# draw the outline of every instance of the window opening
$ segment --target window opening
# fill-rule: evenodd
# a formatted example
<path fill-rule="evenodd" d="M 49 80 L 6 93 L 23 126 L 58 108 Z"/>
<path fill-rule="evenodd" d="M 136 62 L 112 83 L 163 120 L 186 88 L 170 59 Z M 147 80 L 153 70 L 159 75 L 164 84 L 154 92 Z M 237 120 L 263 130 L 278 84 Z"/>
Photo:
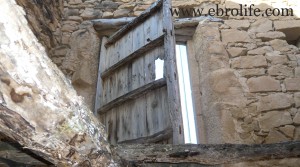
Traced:
<path fill-rule="evenodd" d="M 195 118 L 192 100 L 191 88 L 189 71 L 188 64 L 187 53 L 187 49 L 186 45 L 178 44 L 176 46 L 176 55 L 178 75 L 180 94 L 181 104 L 181 108 L 183 121 L 184 131 L 184 135 L 185 143 L 188 143 L 197 144 L 196 126 L 195 122 Z"/>

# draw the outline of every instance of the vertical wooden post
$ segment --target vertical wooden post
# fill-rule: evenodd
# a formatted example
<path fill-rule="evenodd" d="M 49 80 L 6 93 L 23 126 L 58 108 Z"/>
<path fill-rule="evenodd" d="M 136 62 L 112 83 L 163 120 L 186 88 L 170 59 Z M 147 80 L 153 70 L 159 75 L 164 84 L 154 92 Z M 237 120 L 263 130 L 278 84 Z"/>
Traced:
<path fill-rule="evenodd" d="M 176 45 L 175 38 L 174 34 L 175 35 L 172 16 L 170 11 L 171 5 L 171 0 L 164 0 L 163 3 L 163 29 L 165 33 L 164 42 L 165 51 L 164 49 L 165 57 L 165 68 L 166 70 L 165 77 L 167 81 L 168 96 L 169 110 L 170 118 L 172 123 L 173 133 L 173 144 L 183 144 L 184 142 L 184 135 L 182 117 L 180 101 L 179 85 L 177 72 L 175 46 Z"/>

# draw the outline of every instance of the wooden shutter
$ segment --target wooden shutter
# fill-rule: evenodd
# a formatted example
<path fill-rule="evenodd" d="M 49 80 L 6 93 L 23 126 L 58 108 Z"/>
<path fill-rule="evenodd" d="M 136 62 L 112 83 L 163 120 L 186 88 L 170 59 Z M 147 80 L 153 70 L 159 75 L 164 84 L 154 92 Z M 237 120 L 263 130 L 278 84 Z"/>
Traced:
<path fill-rule="evenodd" d="M 178 144 L 183 143 L 183 132 L 179 93 L 179 88 L 177 78 L 175 54 L 175 44 L 174 31 L 172 19 L 170 12 L 170 0 L 159 0 L 143 13 L 109 38 L 103 38 L 101 48 L 96 103 L 95 107 L 103 124 L 105 125 L 108 133 L 108 137 L 111 143 L 152 143 L 154 142 Z M 155 62 L 158 58 L 164 60 L 164 77 L 155 81 Z"/>

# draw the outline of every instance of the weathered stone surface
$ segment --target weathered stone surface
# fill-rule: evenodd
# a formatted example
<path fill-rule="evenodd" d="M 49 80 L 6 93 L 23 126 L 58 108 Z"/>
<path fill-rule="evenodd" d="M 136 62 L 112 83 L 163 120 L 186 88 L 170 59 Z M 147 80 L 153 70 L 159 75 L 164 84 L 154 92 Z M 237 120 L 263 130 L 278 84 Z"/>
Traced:
<path fill-rule="evenodd" d="M 102 14 L 103 13 L 99 10 L 96 10 L 92 8 L 86 8 L 80 16 L 84 19 L 82 20 L 89 20 L 99 18 L 101 18 Z"/>
<path fill-rule="evenodd" d="M 296 107 L 300 107 L 300 93 L 295 93 L 294 96 L 295 103 Z"/>
<path fill-rule="evenodd" d="M 119 9 L 114 12 L 114 17 L 125 17 L 129 15 L 130 11 L 131 10 L 125 9 Z"/>
<path fill-rule="evenodd" d="M 277 91 L 281 91 L 280 81 L 274 79 L 274 78 L 267 76 L 260 76 L 262 77 L 252 78 L 248 79 L 247 84 L 249 88 L 250 92 L 264 92 Z"/>
<path fill-rule="evenodd" d="M 295 77 L 300 77 L 300 67 L 296 67 L 295 70 Z"/>
<path fill-rule="evenodd" d="M 113 14 L 114 13 L 110 12 L 107 11 L 103 13 L 102 18 L 113 18 Z"/>
<path fill-rule="evenodd" d="M 271 62 L 272 65 L 283 64 L 287 64 L 289 60 L 288 59 L 286 55 L 278 55 L 278 56 L 276 55 L 268 56 L 268 53 L 266 57 L 269 62 Z"/>
<path fill-rule="evenodd" d="M 225 20 L 225 24 L 226 24 L 233 29 L 247 30 L 249 28 L 250 24 L 251 23 L 247 20 Z"/>
<path fill-rule="evenodd" d="M 278 64 L 280 65 L 275 65 L 270 67 L 268 70 L 268 74 L 270 74 L 272 76 L 280 76 L 289 77 L 293 77 L 293 68 L 283 65 Z"/>
<path fill-rule="evenodd" d="M 272 111 L 265 113 L 259 116 L 258 119 L 259 124 L 260 128 L 264 131 L 269 131 L 273 128 L 278 127 L 284 125 L 292 124 L 293 122 L 293 121 L 289 112 L 281 111 Z"/>
<path fill-rule="evenodd" d="M 284 51 L 288 51 L 290 50 L 289 43 L 288 45 L 287 41 L 278 39 L 273 39 L 275 40 L 270 41 L 270 45 L 272 46 L 274 50 L 279 51 L 286 52 Z"/>
<path fill-rule="evenodd" d="M 248 55 L 264 55 L 265 53 L 272 52 L 273 51 L 272 47 L 268 46 L 263 46 L 265 47 L 261 47 L 253 50 L 248 51 Z"/>
<path fill-rule="evenodd" d="M 294 136 L 295 127 L 291 125 L 287 125 L 283 127 L 280 127 L 279 129 L 280 131 L 287 136 L 291 138 L 295 137 Z"/>
<path fill-rule="evenodd" d="M 249 32 L 255 32 L 260 33 L 267 32 L 272 30 L 272 21 L 268 20 L 270 19 L 264 18 L 260 18 L 262 19 L 259 19 L 253 23 L 252 23 L 250 27 Z"/>
<path fill-rule="evenodd" d="M 285 141 L 289 141 L 290 139 L 286 137 L 281 133 L 275 130 L 274 130 L 270 131 L 270 132 L 265 141 L 265 143 L 276 143 Z"/>
<path fill-rule="evenodd" d="M 259 55 L 257 56 L 246 56 L 240 57 L 233 59 L 231 64 L 233 68 L 254 68 L 263 67 L 267 67 L 267 62 L 265 56 Z"/>
<path fill-rule="evenodd" d="M 267 71 L 263 68 L 257 68 L 253 69 L 245 69 L 239 70 L 240 75 L 244 77 L 260 76 L 265 74 L 266 72 Z"/>
<path fill-rule="evenodd" d="M 70 16 L 69 15 L 68 20 L 75 21 L 81 23 L 83 21 L 82 17 L 78 16 Z"/>
<path fill-rule="evenodd" d="M 83 3 L 82 2 L 82 0 L 70 0 L 69 3 L 71 5 L 75 5 Z"/>
<path fill-rule="evenodd" d="M 250 36 L 249 35 L 246 31 L 233 30 L 229 29 L 230 30 L 223 30 L 221 31 L 222 41 L 226 44 L 230 42 L 250 42 L 251 40 Z"/>
<path fill-rule="evenodd" d="M 80 68 L 76 70 L 72 78 L 72 84 L 74 84 L 82 86 L 88 86 L 92 85 L 93 81 L 91 77 L 90 65 L 89 64 L 87 61 L 83 62 L 79 67 Z"/>
<path fill-rule="evenodd" d="M 293 104 L 293 100 L 292 95 L 281 93 L 275 93 L 277 94 L 273 94 L 266 96 L 264 96 L 259 99 L 258 110 L 261 111 L 266 111 L 280 109 L 284 109 L 289 107 Z"/>
<path fill-rule="evenodd" d="M 242 56 L 246 55 L 247 51 L 247 49 L 246 48 L 232 47 L 230 48 L 227 49 L 227 50 L 230 56 L 231 57 L 235 57 Z"/>
<path fill-rule="evenodd" d="M 297 40 L 299 38 L 300 30 L 300 20 L 281 20 L 279 21 L 274 21 L 274 24 L 275 30 L 280 31 L 286 34 L 287 40 L 292 40 L 290 41 Z"/>
<path fill-rule="evenodd" d="M 103 1 L 98 5 L 96 6 L 97 8 L 102 9 L 112 9 L 110 10 L 114 9 L 114 10 L 118 8 L 119 6 L 120 5 L 116 2 L 112 1 Z"/>
<path fill-rule="evenodd" d="M 293 122 L 298 125 L 300 125 L 300 112 L 297 112 L 293 119 Z"/>
<path fill-rule="evenodd" d="M 285 86 L 287 91 L 300 91 L 300 78 L 287 78 L 289 79 L 285 79 L 284 82 Z"/>
<path fill-rule="evenodd" d="M 269 41 L 275 39 L 283 39 L 287 36 L 283 33 L 278 31 L 271 31 L 273 32 L 258 33 L 257 32 L 256 37 L 262 40 L 263 41 Z"/>

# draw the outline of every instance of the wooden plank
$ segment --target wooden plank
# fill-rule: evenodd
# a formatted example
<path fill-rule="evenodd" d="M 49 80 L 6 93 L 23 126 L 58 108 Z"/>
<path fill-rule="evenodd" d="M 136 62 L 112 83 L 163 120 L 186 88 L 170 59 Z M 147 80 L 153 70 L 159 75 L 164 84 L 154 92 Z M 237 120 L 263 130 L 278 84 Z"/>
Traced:
<path fill-rule="evenodd" d="M 146 129 L 149 135 L 152 135 L 159 132 L 160 131 L 162 131 L 168 127 L 171 127 L 170 118 L 168 114 L 169 108 L 168 103 L 167 88 L 163 87 L 156 90 L 154 90 L 146 94 L 147 118 L 146 120 L 147 124 L 147 129 Z"/>
<path fill-rule="evenodd" d="M 114 64 L 107 69 L 102 73 L 101 72 L 101 77 L 104 78 L 108 77 L 110 75 L 116 70 L 122 66 L 130 62 L 134 59 L 141 56 L 150 50 L 154 49 L 155 47 L 160 46 L 163 44 L 164 39 L 164 35 L 161 36 L 152 41 L 146 45 L 145 45 L 136 51 L 125 58 L 124 58 L 115 64 Z"/>
<path fill-rule="evenodd" d="M 151 5 L 151 7 L 146 10 L 138 17 L 127 24 L 121 29 L 109 38 L 105 45 L 107 47 L 112 44 L 114 43 L 121 38 L 129 31 L 135 27 L 139 25 L 144 22 L 147 18 L 155 13 L 156 13 L 157 10 L 161 8 L 163 0 L 159 0 L 157 1 Z"/>
<path fill-rule="evenodd" d="M 300 154 L 300 141 L 295 141 L 293 142 L 285 142 L 270 144 L 255 144 L 251 145 L 241 144 L 224 144 L 206 145 L 184 144 L 186 145 L 146 144 L 143 145 L 139 144 L 121 144 L 115 147 L 115 150 L 120 157 L 126 162 L 126 161 L 133 166 L 140 166 L 146 163 L 168 163 L 175 164 L 188 163 L 192 163 L 210 165 L 222 165 L 229 164 L 230 167 L 232 164 L 242 162 L 253 162 L 263 160 L 271 160 L 289 158 L 299 158 Z"/>
<path fill-rule="evenodd" d="M 176 61 L 175 50 L 175 39 L 174 34 L 175 36 L 172 18 L 170 11 L 171 5 L 171 0 L 164 0 L 163 5 L 163 25 L 165 32 L 165 38 L 164 42 L 165 52 L 165 65 L 167 74 L 164 76 L 166 76 L 168 92 L 169 113 L 172 121 L 173 133 L 173 144 L 183 144 L 184 142 L 183 124 L 182 119 L 179 90 Z"/>
<path fill-rule="evenodd" d="M 101 76 L 102 71 L 104 71 L 104 66 L 106 55 L 106 47 L 105 49 L 104 44 L 107 40 L 107 38 L 105 37 L 103 37 L 101 43 L 101 48 L 99 61 L 98 70 L 98 75 L 97 82 L 96 93 L 94 109 L 94 113 L 97 114 L 97 110 L 101 107 L 101 100 L 103 92 L 103 89 L 102 84 L 103 84 Z"/>
<path fill-rule="evenodd" d="M 145 85 L 134 90 L 120 97 L 119 97 L 112 101 L 108 103 L 99 109 L 98 110 L 99 113 L 104 113 L 111 109 L 112 108 L 117 106 L 121 104 L 130 99 L 133 99 L 138 97 L 152 90 L 162 87 L 166 85 L 166 81 L 165 79 L 161 79 Z"/>
<path fill-rule="evenodd" d="M 172 136 L 172 129 L 173 128 L 169 127 L 164 130 L 149 136 L 137 138 L 138 139 L 127 140 L 117 143 L 120 144 L 135 144 L 152 143 L 156 143 L 160 141 L 166 140 Z"/>

